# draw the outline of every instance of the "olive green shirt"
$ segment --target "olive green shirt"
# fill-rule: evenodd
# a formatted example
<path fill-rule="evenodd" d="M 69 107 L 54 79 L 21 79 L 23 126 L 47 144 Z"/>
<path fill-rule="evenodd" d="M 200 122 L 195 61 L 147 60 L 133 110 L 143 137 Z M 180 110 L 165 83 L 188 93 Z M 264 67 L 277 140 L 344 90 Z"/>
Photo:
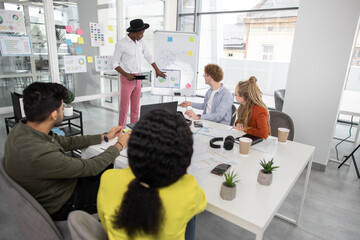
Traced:
<path fill-rule="evenodd" d="M 51 132 L 47 135 L 26 125 L 26 120 L 22 120 L 12 129 L 6 140 L 4 155 L 4 163 L 5 169 L 9 176 L 29 192 L 45 209 L 50 215 L 57 212 L 65 203 L 69 199 L 75 188 L 79 177 L 95 176 L 100 173 L 119 156 L 119 151 L 115 146 L 111 146 L 102 153 L 97 156 L 90 159 L 85 159 L 73 158 L 66 155 L 65 152 L 86 147 L 92 145 L 101 143 L 101 135 L 96 135 L 65 137 L 56 135 Z"/>

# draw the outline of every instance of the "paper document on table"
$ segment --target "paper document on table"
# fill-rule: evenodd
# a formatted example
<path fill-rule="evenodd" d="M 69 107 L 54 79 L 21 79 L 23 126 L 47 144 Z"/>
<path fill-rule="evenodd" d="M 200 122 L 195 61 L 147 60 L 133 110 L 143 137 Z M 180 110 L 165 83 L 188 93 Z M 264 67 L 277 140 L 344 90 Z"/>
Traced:
<path fill-rule="evenodd" d="M 191 160 L 191 164 L 188 169 L 188 173 L 194 176 L 197 180 L 199 182 L 203 181 L 209 175 L 211 170 L 217 165 L 222 163 L 226 163 L 232 165 L 236 165 L 237 163 L 232 152 L 233 151 L 228 151 L 222 148 L 220 149 L 213 149 L 208 146 L 208 141 L 204 141 L 201 137 L 194 135 L 194 152 Z"/>
<path fill-rule="evenodd" d="M 194 134 L 205 135 L 205 136 L 214 137 L 224 137 L 224 138 L 230 135 L 231 136 L 232 136 L 235 138 L 244 135 L 244 133 L 234 129 L 231 127 L 230 127 L 227 129 L 216 129 L 208 127 L 203 127 L 199 129 L 195 131 L 194 130 Z"/>
<path fill-rule="evenodd" d="M 258 143 L 255 145 L 251 146 L 251 148 L 262 152 L 268 153 L 272 153 L 276 150 L 278 139 L 276 137 L 270 136 L 267 139 L 262 141 L 263 142 Z"/>

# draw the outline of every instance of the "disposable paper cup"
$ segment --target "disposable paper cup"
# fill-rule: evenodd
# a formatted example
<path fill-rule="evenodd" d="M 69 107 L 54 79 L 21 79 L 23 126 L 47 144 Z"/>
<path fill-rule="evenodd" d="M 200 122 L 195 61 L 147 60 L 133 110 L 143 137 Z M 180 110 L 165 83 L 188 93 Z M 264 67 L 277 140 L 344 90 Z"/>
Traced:
<path fill-rule="evenodd" d="M 240 138 L 239 141 L 240 145 L 239 143 L 239 148 L 240 154 L 247 155 L 249 152 L 251 146 L 252 140 L 252 139 L 244 137 L 242 138 Z"/>
<path fill-rule="evenodd" d="M 289 134 L 290 130 L 286 128 L 278 128 L 278 141 L 284 143 L 286 142 Z"/>

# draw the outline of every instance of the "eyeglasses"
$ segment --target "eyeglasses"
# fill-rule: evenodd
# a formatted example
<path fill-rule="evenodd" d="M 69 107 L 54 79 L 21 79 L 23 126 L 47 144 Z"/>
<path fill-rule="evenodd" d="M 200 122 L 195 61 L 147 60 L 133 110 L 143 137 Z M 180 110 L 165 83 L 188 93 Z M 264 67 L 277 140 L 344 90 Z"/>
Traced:
<path fill-rule="evenodd" d="M 205 73 L 202 75 L 204 77 L 209 75 Z"/>
<path fill-rule="evenodd" d="M 234 97 L 235 97 L 239 96 L 235 94 L 237 93 L 232 93 L 233 98 Z"/>

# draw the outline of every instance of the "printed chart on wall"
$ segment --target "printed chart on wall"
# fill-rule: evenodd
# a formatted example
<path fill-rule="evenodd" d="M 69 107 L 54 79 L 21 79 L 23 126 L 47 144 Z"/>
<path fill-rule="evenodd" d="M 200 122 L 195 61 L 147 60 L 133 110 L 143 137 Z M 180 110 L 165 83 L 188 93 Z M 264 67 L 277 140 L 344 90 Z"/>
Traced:
<path fill-rule="evenodd" d="M 113 70 L 112 65 L 110 59 L 112 57 L 108 56 L 95 56 L 95 68 L 97 72 L 104 71 L 106 71 Z"/>
<path fill-rule="evenodd" d="M 0 32 L 26 32 L 25 29 L 24 15 L 21 11 L 1 10 L 0 11 Z"/>
<path fill-rule="evenodd" d="M 2 56 L 19 56 L 32 55 L 32 50 L 31 45 L 30 36 L 26 35 L 20 35 L 22 36 L 16 35 L 0 35 L 0 48 Z"/>
<path fill-rule="evenodd" d="M 87 72 L 86 59 L 85 61 L 86 57 L 84 56 L 77 55 L 79 56 L 64 56 L 64 61 L 65 73 L 74 73 Z"/>
<path fill-rule="evenodd" d="M 155 41 L 154 52 L 155 62 L 162 71 L 166 72 L 167 77 L 165 78 L 159 77 L 152 81 L 152 94 L 158 95 L 177 96 L 195 96 L 198 59 L 198 45 L 197 40 L 198 38 L 196 33 L 178 32 L 155 31 L 154 36 L 154 43 Z"/>
<path fill-rule="evenodd" d="M 102 24 L 90 22 L 89 24 L 91 41 L 91 46 L 94 47 L 101 46 L 105 46 L 105 38 L 104 27 Z"/>

